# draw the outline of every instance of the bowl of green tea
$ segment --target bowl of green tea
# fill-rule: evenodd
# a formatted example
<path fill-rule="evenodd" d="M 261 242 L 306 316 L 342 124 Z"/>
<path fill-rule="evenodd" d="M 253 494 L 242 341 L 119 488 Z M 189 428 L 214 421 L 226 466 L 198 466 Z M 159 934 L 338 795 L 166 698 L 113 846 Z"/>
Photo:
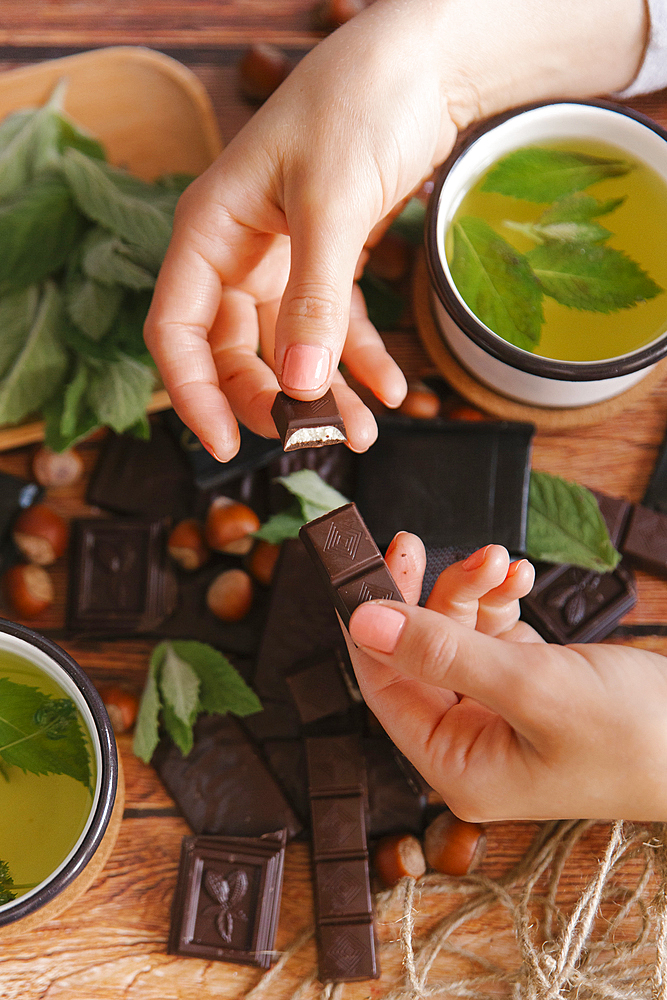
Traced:
<path fill-rule="evenodd" d="M 0 619 L 0 937 L 11 928 L 22 929 L 55 915 L 63 901 L 79 893 L 105 836 L 114 807 L 118 780 L 118 760 L 113 732 L 101 699 L 87 675 L 63 649 L 28 628 Z"/>
<path fill-rule="evenodd" d="M 615 396 L 642 380 L 667 351 L 667 255 L 664 251 L 664 235 L 667 231 L 667 132 L 645 116 L 607 101 L 569 101 L 532 105 L 495 117 L 470 133 L 438 172 L 427 215 L 426 246 L 433 314 L 439 334 L 451 352 L 476 378 L 498 392 L 528 404 L 557 408 L 590 405 Z"/>

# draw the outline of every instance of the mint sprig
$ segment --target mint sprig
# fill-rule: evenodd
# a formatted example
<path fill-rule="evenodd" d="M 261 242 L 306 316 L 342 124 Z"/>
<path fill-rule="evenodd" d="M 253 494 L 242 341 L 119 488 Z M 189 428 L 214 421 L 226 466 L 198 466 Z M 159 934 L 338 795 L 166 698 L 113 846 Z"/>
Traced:
<path fill-rule="evenodd" d="M 539 203 L 550 202 L 582 190 L 601 180 L 626 174 L 632 169 L 632 164 L 626 160 L 595 156 L 582 153 L 537 147 L 529 147 L 512 152 L 499 161 L 486 177 L 481 187 L 482 191 L 499 193 Z"/>
<path fill-rule="evenodd" d="M 300 528 L 306 523 L 348 503 L 349 499 L 327 484 L 314 470 L 302 469 L 284 477 L 277 477 L 275 481 L 281 484 L 294 498 L 294 502 L 284 510 L 272 516 L 254 533 L 254 537 L 276 545 L 287 539 L 298 537 Z"/>

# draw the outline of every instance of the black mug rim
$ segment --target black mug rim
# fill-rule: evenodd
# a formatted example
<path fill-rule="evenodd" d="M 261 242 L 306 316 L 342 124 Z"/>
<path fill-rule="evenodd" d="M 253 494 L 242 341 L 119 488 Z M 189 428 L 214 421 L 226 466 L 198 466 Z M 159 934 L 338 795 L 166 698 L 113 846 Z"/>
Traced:
<path fill-rule="evenodd" d="M 100 794 L 85 836 L 74 854 L 62 869 L 37 892 L 27 897 L 20 897 L 7 909 L 0 912 L 0 926 L 13 923 L 43 907 L 58 895 L 80 875 L 97 850 L 106 831 L 114 806 L 118 781 L 118 757 L 115 739 L 109 718 L 99 693 L 85 672 L 67 652 L 51 640 L 27 627 L 0 617 L 0 631 L 21 639 L 45 653 L 63 669 L 81 693 L 91 712 L 100 744 L 101 760 Z"/>
<path fill-rule="evenodd" d="M 569 362 L 537 356 L 521 350 L 487 329 L 464 307 L 455 293 L 440 260 L 436 233 L 440 194 L 447 177 L 454 166 L 475 142 L 494 128 L 523 113 L 544 107 L 559 105 L 579 105 L 596 107 L 615 112 L 635 120 L 655 133 L 667 143 L 667 131 L 644 114 L 614 102 L 602 99 L 581 99 L 563 98 L 526 104 L 490 117 L 471 129 L 436 172 L 433 189 L 428 202 L 425 226 L 425 256 L 432 287 L 445 310 L 463 333 L 488 354 L 509 366 L 540 377 L 566 381 L 593 381 L 623 376 L 651 366 L 667 354 L 667 331 L 650 344 L 627 355 L 595 362 Z"/>

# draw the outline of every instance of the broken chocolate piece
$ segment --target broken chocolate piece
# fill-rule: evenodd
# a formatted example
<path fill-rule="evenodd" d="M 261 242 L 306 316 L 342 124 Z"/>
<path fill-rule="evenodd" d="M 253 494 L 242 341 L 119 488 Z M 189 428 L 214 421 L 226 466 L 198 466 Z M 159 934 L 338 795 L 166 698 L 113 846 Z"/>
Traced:
<path fill-rule="evenodd" d="M 350 701 L 339 663 L 341 655 L 336 649 L 326 655 L 307 665 L 301 665 L 294 672 L 287 675 L 286 680 L 296 706 L 302 724 L 308 724 L 335 714 L 346 712 L 350 707 Z"/>
<path fill-rule="evenodd" d="M 175 579 L 166 557 L 165 527 L 163 522 L 134 519 L 98 518 L 86 518 L 73 521 L 70 546 L 69 585 L 66 619 L 67 629 L 105 634 L 147 632 L 156 628 L 174 608 L 176 593 Z"/>
<path fill-rule="evenodd" d="M 184 837 L 182 844 L 178 881 L 173 903 L 168 951 L 173 954 L 269 967 L 273 959 L 282 888 L 286 832 L 282 830 L 257 837 Z"/>
<path fill-rule="evenodd" d="M 343 506 L 321 517 L 309 522 L 300 529 L 300 535 L 323 580 L 327 583 L 336 609 L 347 628 L 352 612 L 362 603 L 375 599 L 403 600 L 398 587 L 392 577 L 378 548 L 354 503 Z"/>
<path fill-rule="evenodd" d="M 614 546 L 618 547 L 623 538 L 633 505 L 624 499 L 615 497 L 592 490 L 593 494 L 597 500 L 600 511 L 608 529 L 611 541 Z"/>
<path fill-rule="evenodd" d="M 317 447 L 348 441 L 345 427 L 331 388 L 322 397 L 309 401 L 294 400 L 283 392 L 278 392 L 271 413 L 285 452 L 297 449 Z"/>
<path fill-rule="evenodd" d="M 640 505 L 635 505 L 629 519 L 622 546 L 623 555 L 635 565 L 658 576 L 667 576 L 667 515 Z"/>

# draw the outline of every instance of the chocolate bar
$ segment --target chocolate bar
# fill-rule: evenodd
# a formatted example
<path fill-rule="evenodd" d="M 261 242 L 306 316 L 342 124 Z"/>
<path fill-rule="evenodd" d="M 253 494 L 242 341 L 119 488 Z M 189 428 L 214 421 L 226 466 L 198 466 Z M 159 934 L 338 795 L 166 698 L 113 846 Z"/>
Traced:
<path fill-rule="evenodd" d="M 354 610 L 362 603 L 375 599 L 388 599 L 402 602 L 403 598 L 378 548 L 354 503 L 350 503 L 308 523 L 300 529 L 300 537 L 323 579 L 327 584 L 336 609 L 346 627 Z"/>
<path fill-rule="evenodd" d="M 597 501 L 599 508 L 608 530 L 612 544 L 618 548 L 623 539 L 632 509 L 632 505 L 627 500 L 591 490 Z"/>
<path fill-rule="evenodd" d="M 637 504 L 632 510 L 622 544 L 623 555 L 635 565 L 658 576 L 667 576 L 667 515 Z"/>
<path fill-rule="evenodd" d="M 296 706 L 302 724 L 311 723 L 329 716 L 345 712 L 350 708 L 350 699 L 342 676 L 339 662 L 341 655 L 337 649 L 328 653 L 305 665 L 298 665 L 294 671 L 287 675 L 286 680 Z"/>
<path fill-rule="evenodd" d="M 317 399 L 309 401 L 294 400 L 283 392 L 278 392 L 271 411 L 273 419 L 284 449 L 287 453 L 296 449 L 318 447 L 347 441 L 346 429 L 331 388 L 330 388 L 324 395 Z"/>
<path fill-rule="evenodd" d="M 379 977 L 375 938 L 366 836 L 366 789 L 365 770 L 359 740 L 353 736 L 306 739 L 306 748 L 312 828 L 312 850 L 318 953 L 318 973 L 321 982 L 362 980 Z"/>
<path fill-rule="evenodd" d="M 285 828 L 290 838 L 299 833 L 302 826 L 277 782 L 266 766 L 258 750 L 237 721 L 232 716 L 207 715 L 199 717 L 194 726 L 194 746 L 185 758 L 169 738 L 164 738 L 157 747 L 152 762 L 166 787 L 177 803 L 195 833 L 237 836 L 259 836 L 278 826 Z"/>
<path fill-rule="evenodd" d="M 648 487 L 642 500 L 643 506 L 667 515 L 667 433 L 661 444 Z"/>
<path fill-rule="evenodd" d="M 73 631 L 120 634 L 153 631 L 173 609 L 176 597 L 175 579 L 166 558 L 165 524 L 161 521 L 148 521 L 139 519 L 85 518 L 72 521 L 68 580 L 69 584 L 66 614 L 66 626 Z"/>
<path fill-rule="evenodd" d="M 251 964 L 267 969 L 272 963 L 280 905 L 283 877 L 286 831 L 282 830 L 257 837 L 185 837 L 182 842 L 178 880 L 173 902 L 168 953 L 220 961 Z"/>

